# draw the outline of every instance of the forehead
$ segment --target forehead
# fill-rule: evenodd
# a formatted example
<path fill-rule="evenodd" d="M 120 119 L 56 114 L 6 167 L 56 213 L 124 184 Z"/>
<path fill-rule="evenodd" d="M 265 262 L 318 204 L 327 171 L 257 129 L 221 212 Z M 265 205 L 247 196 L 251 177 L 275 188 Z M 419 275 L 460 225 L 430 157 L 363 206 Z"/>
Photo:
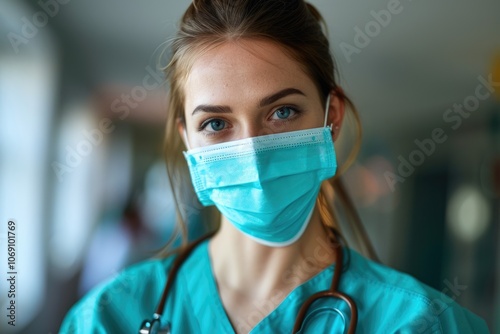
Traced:
<path fill-rule="evenodd" d="M 280 89 L 292 87 L 300 89 L 310 96 L 319 96 L 316 87 L 301 65 L 294 59 L 279 45 L 270 41 L 258 40 L 241 40 L 234 42 L 227 42 L 205 51 L 199 53 L 193 62 L 185 82 L 184 88 L 186 100 L 185 107 L 189 109 L 190 105 L 198 103 L 220 103 L 227 104 L 240 102 L 246 99 L 259 98 Z"/>

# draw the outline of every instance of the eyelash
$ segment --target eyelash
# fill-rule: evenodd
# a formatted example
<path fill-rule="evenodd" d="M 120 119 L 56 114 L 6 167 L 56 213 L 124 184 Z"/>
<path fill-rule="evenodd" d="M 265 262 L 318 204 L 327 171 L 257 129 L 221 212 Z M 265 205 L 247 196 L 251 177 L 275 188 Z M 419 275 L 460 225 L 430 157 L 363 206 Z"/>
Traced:
<path fill-rule="evenodd" d="M 292 116 L 286 119 L 275 119 L 271 121 L 275 122 L 280 122 L 278 123 L 289 122 L 295 120 L 296 118 L 302 114 L 302 110 L 295 106 L 289 105 L 284 105 L 277 108 L 273 111 L 272 115 L 274 115 L 280 110 L 284 108 L 288 108 L 292 110 L 294 113 Z M 202 122 L 198 128 L 198 132 L 204 132 L 205 137 L 206 136 L 211 136 L 218 135 L 225 131 L 226 127 L 223 129 L 219 131 L 207 131 L 205 130 L 206 128 L 212 121 L 217 120 L 222 120 L 222 121 L 227 123 L 227 121 L 223 119 L 219 118 L 210 118 Z"/>
<path fill-rule="evenodd" d="M 276 114 L 279 110 L 286 108 L 287 108 L 293 111 L 294 113 L 293 115 L 288 118 L 284 119 L 280 119 L 280 123 L 282 121 L 289 121 L 293 120 L 300 115 L 302 111 L 298 108 L 294 106 L 288 105 L 284 105 L 275 109 L 273 113 L 272 112 L 272 116 Z"/>

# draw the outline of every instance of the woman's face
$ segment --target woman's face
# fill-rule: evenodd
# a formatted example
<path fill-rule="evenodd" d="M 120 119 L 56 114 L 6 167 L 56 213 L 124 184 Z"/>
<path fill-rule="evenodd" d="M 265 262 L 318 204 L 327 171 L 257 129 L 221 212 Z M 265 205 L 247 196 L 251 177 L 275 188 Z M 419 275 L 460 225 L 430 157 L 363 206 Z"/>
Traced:
<path fill-rule="evenodd" d="M 185 125 L 180 124 L 179 130 L 183 136 L 185 126 L 190 149 L 218 143 L 269 134 L 321 127 L 324 121 L 324 107 L 321 102 L 317 87 L 301 68 L 298 63 L 283 52 L 281 48 L 272 42 L 264 41 L 247 40 L 236 43 L 227 42 L 198 56 L 194 62 L 185 83 Z"/>

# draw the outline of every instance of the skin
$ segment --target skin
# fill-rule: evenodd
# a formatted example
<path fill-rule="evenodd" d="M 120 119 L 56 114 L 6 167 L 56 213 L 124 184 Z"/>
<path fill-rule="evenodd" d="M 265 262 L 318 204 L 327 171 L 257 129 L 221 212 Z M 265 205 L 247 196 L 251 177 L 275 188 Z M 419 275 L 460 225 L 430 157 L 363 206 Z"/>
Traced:
<path fill-rule="evenodd" d="M 296 61 L 291 58 L 274 42 L 259 40 L 241 40 L 237 42 L 227 42 L 199 55 L 193 65 L 184 85 L 185 99 L 185 122 L 178 121 L 178 132 L 191 148 L 267 134 L 299 130 L 324 126 L 324 110 L 317 87 Z M 222 215 L 220 231 L 209 241 L 209 254 L 220 297 L 229 319 L 237 333 L 247 333 L 282 301 L 288 293 L 335 261 L 333 252 L 320 247 L 319 239 L 327 243 L 326 233 L 320 221 L 318 209 L 314 208 L 310 223 L 299 240 L 287 247 L 269 247 L 258 243 L 244 235 Z M 344 116 L 344 105 L 332 90 L 327 124 L 340 127 Z M 263 106 L 259 103 L 264 99 L 287 88 L 293 88 L 302 92 L 287 94 Z M 332 135 L 335 142 L 339 131 Z M 293 109 L 283 108 L 290 105 Z"/>

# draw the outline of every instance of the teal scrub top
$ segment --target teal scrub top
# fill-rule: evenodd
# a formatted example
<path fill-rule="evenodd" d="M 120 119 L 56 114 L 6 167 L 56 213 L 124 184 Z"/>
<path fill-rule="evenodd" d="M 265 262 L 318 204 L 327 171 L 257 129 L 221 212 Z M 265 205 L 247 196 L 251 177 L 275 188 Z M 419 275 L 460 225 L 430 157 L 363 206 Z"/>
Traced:
<path fill-rule="evenodd" d="M 353 298 L 358 308 L 357 333 L 489 333 L 485 321 L 460 306 L 446 295 L 427 286 L 410 276 L 369 260 L 352 250 L 346 250 L 344 257 L 344 271 L 341 276 L 339 290 Z M 148 260 L 127 268 L 115 277 L 99 285 L 73 306 L 66 316 L 60 329 L 60 333 L 137 333 L 143 320 L 151 318 L 161 297 L 173 259 L 172 255 L 164 259 Z M 206 240 L 201 243 L 184 262 L 179 270 L 173 286 L 167 299 L 163 319 L 170 321 L 172 333 L 235 333 L 220 298 L 212 269 Z M 256 314 L 249 314 L 247 318 L 266 315 L 249 333 L 291 333 L 300 307 L 309 296 L 330 286 L 335 265 L 331 265 L 291 291 L 277 306 L 265 301 L 257 306 Z M 302 326 L 301 333 L 342 333 L 346 330 L 350 317 L 350 310 L 344 302 L 331 298 L 324 298 L 311 304 Z M 241 329 L 245 331 L 245 319 L 240 319 Z M 457 284 L 456 290 L 457 294 L 462 292 Z M 292 274 L 287 279 L 295 279 Z"/>

